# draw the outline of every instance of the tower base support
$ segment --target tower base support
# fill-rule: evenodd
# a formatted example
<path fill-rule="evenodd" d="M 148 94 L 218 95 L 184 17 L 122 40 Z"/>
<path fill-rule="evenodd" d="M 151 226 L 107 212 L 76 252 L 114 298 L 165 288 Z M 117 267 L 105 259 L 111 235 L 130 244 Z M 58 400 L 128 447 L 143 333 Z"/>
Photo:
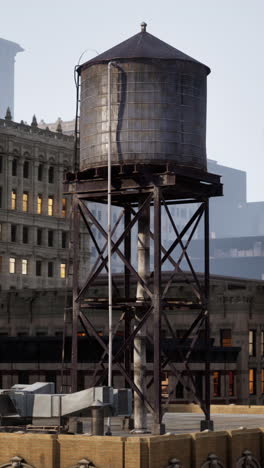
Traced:
<path fill-rule="evenodd" d="M 164 423 L 153 423 L 152 427 L 151 428 L 151 433 L 154 435 L 164 435 L 166 431 L 166 428 Z"/>
<path fill-rule="evenodd" d="M 200 431 L 208 430 L 210 431 L 214 431 L 214 422 L 211 420 L 209 420 L 205 419 L 200 422 Z"/>

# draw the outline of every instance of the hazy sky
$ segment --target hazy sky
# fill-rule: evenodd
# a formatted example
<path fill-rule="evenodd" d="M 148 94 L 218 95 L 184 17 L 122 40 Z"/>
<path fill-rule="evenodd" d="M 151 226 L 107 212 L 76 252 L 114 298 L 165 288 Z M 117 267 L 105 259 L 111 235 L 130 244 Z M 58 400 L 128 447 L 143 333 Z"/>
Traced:
<path fill-rule="evenodd" d="M 96 55 L 94 48 L 100 53 L 126 39 L 140 31 L 140 24 L 143 20 L 148 23 L 147 31 L 210 66 L 212 72 L 208 78 L 208 116 L 207 149 L 208 157 L 220 163 L 248 171 L 248 201 L 264 200 L 264 8 L 264 0 L 135 0 L 131 1 L 111 0 L 44 0 L 0 0 L 1 22 L 0 37 L 19 43 L 26 50 L 16 56 L 15 121 L 25 120 L 29 122 L 35 112 L 39 121 L 42 117 L 46 122 L 55 121 L 59 116 L 64 120 L 72 120 L 75 110 L 75 91 L 73 79 L 73 69 L 83 51 L 87 49 L 83 62 Z"/>

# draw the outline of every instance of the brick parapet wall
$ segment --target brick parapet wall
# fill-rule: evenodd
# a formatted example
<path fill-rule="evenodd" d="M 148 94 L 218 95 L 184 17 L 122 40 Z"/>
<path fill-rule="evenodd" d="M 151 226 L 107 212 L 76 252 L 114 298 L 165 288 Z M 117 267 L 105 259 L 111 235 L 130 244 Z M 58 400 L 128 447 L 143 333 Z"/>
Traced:
<path fill-rule="evenodd" d="M 56 435 L 40 434 L 0 433 L 0 466 L 11 466 L 10 461 L 15 456 L 19 457 L 32 468 L 74 468 L 79 467 L 79 460 L 89 460 L 91 467 L 102 468 L 168 468 L 172 459 L 178 459 L 184 468 L 201 468 L 208 458 L 213 454 L 218 458 L 224 468 L 236 468 L 238 461 L 245 451 L 257 459 L 260 466 L 264 466 L 264 428 L 230 431 L 221 431 L 217 432 L 141 437 L 93 437 L 85 435 Z"/>

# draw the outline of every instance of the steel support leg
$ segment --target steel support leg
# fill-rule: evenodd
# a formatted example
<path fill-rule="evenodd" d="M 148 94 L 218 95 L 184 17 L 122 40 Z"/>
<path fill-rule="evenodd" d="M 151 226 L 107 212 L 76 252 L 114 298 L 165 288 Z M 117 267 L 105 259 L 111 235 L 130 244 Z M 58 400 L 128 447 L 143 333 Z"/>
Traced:
<path fill-rule="evenodd" d="M 72 319 L 72 338 L 71 361 L 71 392 L 77 392 L 77 379 L 78 357 L 78 338 L 77 334 L 78 330 L 79 304 L 75 301 L 78 295 L 79 281 L 79 246 L 80 224 L 80 213 L 78 205 L 78 199 L 76 195 L 73 195 L 73 250 L 72 248 L 73 256 L 73 274 L 72 278 L 73 296 Z"/>
<path fill-rule="evenodd" d="M 201 421 L 201 430 L 213 430 L 214 427 L 213 422 L 211 419 L 210 411 L 211 397 L 211 390 L 210 386 L 211 382 L 210 373 L 211 368 L 210 363 L 211 359 L 210 346 L 211 346 L 210 339 L 210 326 L 209 305 L 210 283 L 210 255 L 209 244 L 210 240 L 209 221 L 209 199 L 204 202 L 205 209 L 204 212 L 204 257 L 205 261 L 204 280 L 204 285 L 205 309 L 207 313 L 205 320 L 205 333 L 206 349 L 208 350 L 206 354 L 205 369 L 205 409 L 206 413 L 205 416 L 205 420 Z"/>
<path fill-rule="evenodd" d="M 161 393 L 161 196 L 159 187 L 155 187 L 154 192 L 154 277 L 153 316 L 153 327 L 154 349 L 154 361 L 153 365 L 154 369 L 154 408 L 155 410 L 152 431 L 153 434 L 165 434 L 165 426 L 162 422 Z"/>
<path fill-rule="evenodd" d="M 125 280 L 124 288 L 125 290 L 125 296 L 128 301 L 130 298 L 131 289 L 130 285 L 131 277 L 130 271 L 125 264 L 124 268 Z M 124 243 L 124 251 L 126 259 L 131 263 L 131 231 L 125 238 Z M 124 364 L 126 372 L 131 376 L 131 348 L 126 348 L 124 355 Z M 126 311 L 125 318 L 125 340 L 130 336 L 131 330 L 131 319 L 130 315 Z M 125 207 L 124 218 L 125 230 L 129 224 L 131 220 L 131 212 L 129 207 Z M 129 386 L 126 380 L 125 386 L 129 388 Z"/>
<path fill-rule="evenodd" d="M 137 247 L 138 259 L 138 273 L 145 283 L 148 283 L 150 271 L 150 207 L 149 204 L 144 208 L 144 211 L 141 217 L 138 221 L 138 243 Z M 146 395 L 146 324 L 144 324 L 134 338 L 134 382 L 143 394 Z M 134 420 L 135 432 L 139 433 L 143 433 L 147 431 L 147 412 L 144 403 L 135 391 L 134 394 Z M 135 314 L 135 325 L 136 327 L 144 315 L 146 294 L 145 290 L 141 283 L 137 282 L 136 298 L 137 306 Z"/>

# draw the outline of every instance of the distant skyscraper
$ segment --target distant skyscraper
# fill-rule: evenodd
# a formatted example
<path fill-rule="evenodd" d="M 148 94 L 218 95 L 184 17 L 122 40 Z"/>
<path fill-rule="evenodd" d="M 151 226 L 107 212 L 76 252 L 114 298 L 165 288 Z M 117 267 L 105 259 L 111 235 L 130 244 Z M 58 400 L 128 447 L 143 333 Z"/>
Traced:
<path fill-rule="evenodd" d="M 19 44 L 0 38 L 0 118 L 3 118 L 5 116 L 7 108 L 9 107 L 11 111 L 12 116 L 14 116 L 14 73 L 15 57 L 18 52 L 22 52 L 24 49 L 21 48 Z"/>

